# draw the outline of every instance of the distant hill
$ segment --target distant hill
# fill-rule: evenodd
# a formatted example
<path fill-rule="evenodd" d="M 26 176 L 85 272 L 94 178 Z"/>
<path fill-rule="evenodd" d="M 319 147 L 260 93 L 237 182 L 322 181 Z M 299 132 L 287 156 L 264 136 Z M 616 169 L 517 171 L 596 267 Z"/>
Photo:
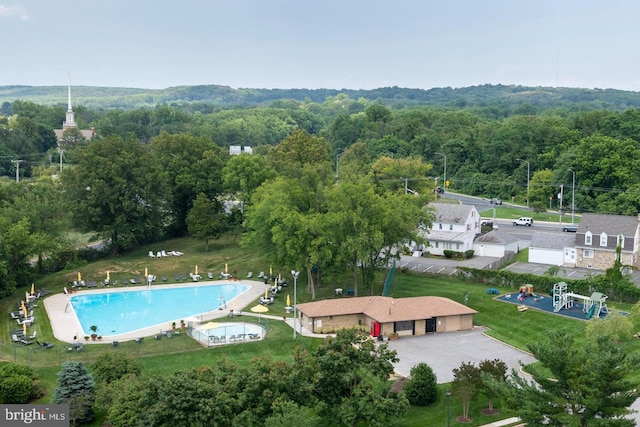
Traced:
<path fill-rule="evenodd" d="M 495 105 L 506 107 L 530 106 L 542 110 L 557 108 L 574 109 L 606 109 L 619 111 L 631 108 L 640 108 L 640 92 L 604 89 L 559 88 L 498 85 L 486 85 L 461 88 L 435 88 L 426 90 L 394 87 L 388 87 L 369 90 L 333 89 L 235 89 L 227 86 L 214 85 L 180 86 L 157 90 L 149 89 L 72 86 L 73 104 L 96 110 L 113 109 L 132 109 L 155 106 L 159 104 L 172 104 L 183 105 L 197 103 L 226 108 L 266 105 L 278 100 L 310 101 L 322 104 L 328 97 L 345 94 L 353 99 L 364 98 L 372 101 L 377 100 L 389 106 L 431 105 L 464 108 L 484 107 Z M 17 100 L 31 101 L 43 105 L 67 105 L 67 86 L 0 86 L 0 104 Z"/>

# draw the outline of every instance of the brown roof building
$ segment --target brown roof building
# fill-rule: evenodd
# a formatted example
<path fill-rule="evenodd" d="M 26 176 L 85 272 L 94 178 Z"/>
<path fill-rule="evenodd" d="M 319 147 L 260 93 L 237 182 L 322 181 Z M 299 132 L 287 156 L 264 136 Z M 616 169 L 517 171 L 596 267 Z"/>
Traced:
<path fill-rule="evenodd" d="M 371 332 L 372 336 L 387 336 L 394 332 L 400 335 L 424 335 L 428 333 L 458 331 L 473 328 L 473 316 L 477 311 L 447 298 L 430 296 L 402 298 L 396 298 L 377 296 L 370 297 L 338 298 L 299 304 L 297 308 L 300 313 L 302 326 L 315 333 L 330 333 L 339 329 L 355 327 L 365 328 Z"/>

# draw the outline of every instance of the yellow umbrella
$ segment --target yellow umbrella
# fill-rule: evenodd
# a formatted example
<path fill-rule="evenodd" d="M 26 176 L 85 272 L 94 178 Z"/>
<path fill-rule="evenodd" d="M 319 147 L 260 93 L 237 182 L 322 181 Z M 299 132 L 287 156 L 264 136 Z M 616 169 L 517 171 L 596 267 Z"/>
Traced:
<path fill-rule="evenodd" d="M 110 280 L 110 273 L 111 272 L 107 271 L 106 280 Z"/>
<path fill-rule="evenodd" d="M 265 299 L 268 298 L 268 288 L 265 288 L 265 293 L 264 297 Z"/>
<path fill-rule="evenodd" d="M 272 267 L 270 264 L 269 276 L 271 277 L 273 275 L 272 271 Z"/>
<path fill-rule="evenodd" d="M 195 275 L 198 275 L 198 267 L 196 264 L 195 269 Z"/>
<path fill-rule="evenodd" d="M 32 284 L 31 291 L 31 295 L 35 295 L 35 286 L 33 282 Z"/>
<path fill-rule="evenodd" d="M 25 335 L 26 337 L 27 333 L 27 324 L 25 321 L 22 326 L 23 326 L 23 335 Z"/>
<path fill-rule="evenodd" d="M 82 279 L 82 277 L 81 272 L 78 272 L 77 275 L 77 279 L 79 283 Z"/>
<path fill-rule="evenodd" d="M 260 313 L 268 312 L 268 308 L 266 306 L 262 305 L 257 305 L 249 309 L 253 312 Z"/>
<path fill-rule="evenodd" d="M 25 291 L 25 300 L 28 301 L 29 301 L 29 292 L 27 291 Z"/>
<path fill-rule="evenodd" d="M 148 276 L 148 269 L 149 268 L 145 267 L 145 281 Z"/>
<path fill-rule="evenodd" d="M 225 263 L 225 273 L 228 273 L 228 263 Z"/>
<path fill-rule="evenodd" d="M 290 296 L 291 295 L 287 294 L 286 306 L 289 306 L 287 307 L 291 306 L 290 300 Z"/>
<path fill-rule="evenodd" d="M 24 301 L 21 301 L 21 305 L 24 317 L 26 318 L 28 314 Z"/>

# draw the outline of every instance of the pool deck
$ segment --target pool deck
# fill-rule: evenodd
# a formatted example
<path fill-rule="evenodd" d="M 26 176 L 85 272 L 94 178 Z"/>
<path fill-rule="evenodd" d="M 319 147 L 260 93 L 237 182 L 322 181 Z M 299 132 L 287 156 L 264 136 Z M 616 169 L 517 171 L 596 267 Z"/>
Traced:
<path fill-rule="evenodd" d="M 216 310 L 183 319 L 188 323 L 198 324 L 227 316 L 233 307 L 238 315 L 248 306 L 264 295 L 265 289 L 270 285 L 265 285 L 262 281 L 240 280 L 236 281 L 223 280 L 205 281 L 151 285 L 151 289 L 162 289 L 201 286 L 221 284 L 241 284 L 248 285 L 249 289 L 240 295 L 227 302 L 227 310 Z M 79 341 L 83 341 L 83 334 L 81 325 L 69 301 L 70 295 L 62 293 L 49 296 L 44 299 L 44 306 L 50 321 L 54 337 L 62 342 L 73 343 L 75 335 Z M 167 326 L 174 320 L 178 323 L 181 319 L 172 319 L 164 324 L 152 326 L 124 334 L 106 336 L 102 341 L 95 341 L 96 344 L 105 342 L 133 340 L 137 338 L 156 335 L 163 331 L 170 330 Z M 148 288 L 145 286 L 132 286 L 128 287 L 104 287 L 96 289 L 75 290 L 71 296 L 78 295 L 125 292 L 139 291 Z M 91 345 L 92 341 L 84 342 Z"/>

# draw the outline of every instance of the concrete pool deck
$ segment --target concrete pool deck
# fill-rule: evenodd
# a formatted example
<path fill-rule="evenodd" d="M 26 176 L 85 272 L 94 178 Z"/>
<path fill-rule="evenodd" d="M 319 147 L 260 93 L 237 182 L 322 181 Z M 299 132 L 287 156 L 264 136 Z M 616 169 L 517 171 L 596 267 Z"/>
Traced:
<path fill-rule="evenodd" d="M 54 337 L 62 342 L 73 343 L 75 335 L 76 339 L 89 345 L 94 342 L 83 340 L 84 335 L 83 330 L 73 308 L 69 302 L 70 296 L 81 295 L 139 291 L 147 289 L 147 286 L 109 287 L 104 287 L 97 289 L 74 290 L 73 294 L 69 295 L 62 293 L 50 295 L 44 299 L 44 306 L 50 321 Z M 249 289 L 233 299 L 226 302 L 227 309 L 211 311 L 185 318 L 185 322 L 196 324 L 228 316 L 229 312 L 235 307 L 235 311 L 238 315 L 248 306 L 264 295 L 265 289 L 270 287 L 261 281 L 241 280 L 236 281 L 222 280 L 205 281 L 165 284 L 152 284 L 150 289 L 165 289 L 223 284 L 229 284 L 248 285 Z M 95 342 L 96 344 L 105 342 L 133 340 L 140 337 L 153 336 L 170 329 L 169 325 L 172 321 L 181 319 L 172 319 L 164 323 L 137 330 L 133 332 L 115 335 L 110 335 L 104 340 Z"/>

